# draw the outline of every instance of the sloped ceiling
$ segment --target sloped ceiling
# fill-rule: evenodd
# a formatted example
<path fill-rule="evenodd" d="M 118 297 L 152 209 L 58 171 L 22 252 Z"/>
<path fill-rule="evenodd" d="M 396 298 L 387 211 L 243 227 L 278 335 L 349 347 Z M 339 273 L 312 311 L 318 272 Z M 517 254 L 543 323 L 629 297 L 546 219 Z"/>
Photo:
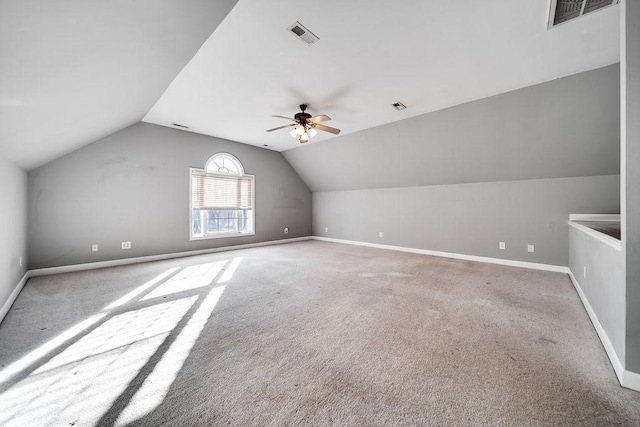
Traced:
<path fill-rule="evenodd" d="M 396 122 L 342 136 L 320 144 L 311 144 L 283 152 L 285 157 L 312 191 L 327 191 L 469 183 L 607 175 L 620 174 L 620 66 L 615 64 L 604 67 Z"/>
<path fill-rule="evenodd" d="M 76 0 L 54 1 L 30 0 L 1 0 L 0 6 L 0 154 L 26 169 L 30 169 L 141 120 L 175 77 L 234 6 L 238 0 Z"/>
<path fill-rule="evenodd" d="M 297 0 L 241 0 L 145 117 L 146 122 L 168 126 L 175 122 L 189 126 L 191 131 L 260 146 L 267 145 L 280 152 L 300 145 L 283 130 L 267 134 L 264 130 L 288 123 L 271 114 L 291 116 L 298 111 L 298 104 L 306 102 L 312 114 L 325 113 L 334 119 L 327 124 L 343 129 L 340 136 L 433 111 L 619 62 L 619 5 L 607 8 L 547 30 L 550 0 L 523 1 L 503 0 L 398 1 L 332 0 L 301 2 Z M 314 46 L 307 46 L 285 30 L 298 20 L 321 39 Z M 330 134 L 320 133 L 309 145 L 333 138 Z M 398 100 L 409 108 L 399 112 L 390 105 Z"/>
<path fill-rule="evenodd" d="M 619 6 L 612 6 L 549 30 L 546 26 L 550 1 L 472 0 L 433 1 L 407 0 L 399 2 L 354 0 L 301 1 L 221 0 L 70 0 L 54 2 L 31 0 L 0 0 L 0 154 L 28 170 L 143 119 L 147 122 L 167 126 L 178 122 L 196 132 L 281 151 L 300 146 L 285 130 L 268 134 L 264 130 L 286 123 L 271 114 L 293 115 L 302 101 L 310 104 L 310 113 L 326 113 L 334 119 L 329 124 L 342 129 L 344 135 L 614 63 L 619 61 Z M 297 19 L 320 37 L 318 44 L 308 47 L 284 30 Z M 330 134 L 320 133 L 308 146 L 332 138 Z M 403 101 L 409 109 L 396 112 L 390 103 Z"/>

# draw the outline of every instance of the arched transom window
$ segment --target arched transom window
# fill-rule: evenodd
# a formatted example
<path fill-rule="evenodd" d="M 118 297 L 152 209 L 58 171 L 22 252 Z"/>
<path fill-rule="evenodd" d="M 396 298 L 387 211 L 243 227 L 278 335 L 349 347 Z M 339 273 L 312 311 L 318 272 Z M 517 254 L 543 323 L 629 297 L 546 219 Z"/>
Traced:
<path fill-rule="evenodd" d="M 224 173 L 234 175 L 244 175 L 243 168 L 239 160 L 235 157 L 229 154 L 225 153 L 218 153 L 211 157 L 207 162 L 205 167 L 205 171 L 209 173 Z"/>
<path fill-rule="evenodd" d="M 249 235 L 254 234 L 254 220 L 255 216 L 254 201 L 255 177 L 251 175 L 246 175 L 240 161 L 229 153 L 216 153 L 205 163 L 205 169 L 191 168 L 190 227 L 190 239 L 197 239 L 223 237 L 231 237 L 235 235 Z"/>

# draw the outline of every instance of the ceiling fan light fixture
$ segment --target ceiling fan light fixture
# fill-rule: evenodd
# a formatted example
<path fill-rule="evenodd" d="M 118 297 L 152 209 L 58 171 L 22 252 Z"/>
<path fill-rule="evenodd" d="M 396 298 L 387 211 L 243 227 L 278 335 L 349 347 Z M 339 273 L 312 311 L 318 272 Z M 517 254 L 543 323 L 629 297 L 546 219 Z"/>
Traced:
<path fill-rule="evenodd" d="M 318 131 L 328 132 L 336 135 L 340 133 L 340 129 L 330 127 L 320 123 L 331 120 L 330 116 L 324 115 L 320 115 L 312 116 L 304 111 L 308 108 L 306 104 L 301 104 L 300 106 L 301 112 L 294 115 L 294 118 L 278 115 L 273 115 L 273 117 L 283 118 L 292 121 L 292 123 L 266 130 L 269 132 L 287 128 L 291 137 L 295 138 L 301 143 L 305 143 L 318 134 Z"/>

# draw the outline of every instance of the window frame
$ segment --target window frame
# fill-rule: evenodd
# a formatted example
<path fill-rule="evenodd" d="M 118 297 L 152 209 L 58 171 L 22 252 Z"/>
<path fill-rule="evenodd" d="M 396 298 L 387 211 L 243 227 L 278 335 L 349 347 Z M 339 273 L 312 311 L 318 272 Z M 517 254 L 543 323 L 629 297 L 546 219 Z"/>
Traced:
<path fill-rule="evenodd" d="M 244 173 L 244 169 L 241 162 L 234 156 L 223 152 L 215 154 L 208 159 L 204 168 L 189 167 L 189 194 L 188 192 L 189 201 L 188 205 L 189 211 L 188 215 L 189 237 L 190 241 L 247 236 L 252 236 L 256 234 L 256 213 L 255 190 L 255 175 L 248 174 Z M 194 219 L 193 198 L 193 173 L 195 172 L 208 175 L 226 177 L 232 176 L 243 177 L 249 177 L 251 180 L 252 206 L 251 225 L 251 232 L 246 232 L 236 231 L 211 233 L 205 234 L 203 231 L 203 236 L 199 237 L 193 235 L 193 223 Z M 240 169 L 241 174 L 213 172 L 207 172 L 208 165 L 217 157 L 226 157 L 237 163 Z"/>

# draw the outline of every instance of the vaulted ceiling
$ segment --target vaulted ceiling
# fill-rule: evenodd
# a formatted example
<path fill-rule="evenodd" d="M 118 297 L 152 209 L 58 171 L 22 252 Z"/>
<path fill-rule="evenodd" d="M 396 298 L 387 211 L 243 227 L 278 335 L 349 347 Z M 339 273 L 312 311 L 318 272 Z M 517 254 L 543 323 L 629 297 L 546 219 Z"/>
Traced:
<path fill-rule="evenodd" d="M 234 6 L 237 0 L 191 0 L 185 1 L 163 0 L 122 0 L 110 1 L 88 0 L 43 1 L 37 0 L 0 0 L 0 154 L 27 170 L 33 168 L 141 120 L 175 77 Z"/>
<path fill-rule="evenodd" d="M 619 11 L 616 5 L 547 30 L 549 0 L 519 2 L 504 0 L 430 2 L 421 0 L 397 2 L 328 0 L 320 2 L 238 0 L 195 1 L 145 0 L 40 2 L 33 0 L 0 0 L 0 154 L 28 170 L 140 120 L 165 126 L 180 123 L 195 132 L 282 151 L 300 145 L 284 131 L 265 133 L 266 129 L 287 123 L 271 114 L 293 115 L 302 101 L 308 103 L 312 114 L 324 113 L 334 118 L 329 124 L 342 129 L 343 135 L 618 62 L 619 58 Z M 313 46 L 305 45 L 285 30 L 298 20 L 321 39 Z M 398 112 L 390 106 L 400 100 L 408 109 Z M 324 133 L 313 139 L 310 145 L 333 137 Z"/>

